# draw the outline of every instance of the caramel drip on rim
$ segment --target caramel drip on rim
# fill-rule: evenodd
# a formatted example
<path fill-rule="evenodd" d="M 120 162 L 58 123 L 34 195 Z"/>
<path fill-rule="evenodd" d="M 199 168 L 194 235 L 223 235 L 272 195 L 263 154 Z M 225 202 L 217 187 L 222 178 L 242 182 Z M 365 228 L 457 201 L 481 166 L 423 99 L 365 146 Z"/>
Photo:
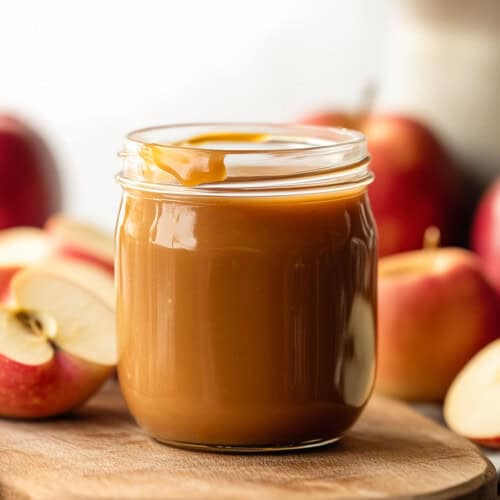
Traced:
<path fill-rule="evenodd" d="M 145 161 L 148 166 L 156 167 L 172 175 L 184 186 L 195 186 L 206 183 L 221 182 L 227 178 L 227 173 L 224 161 L 225 157 L 229 152 L 225 150 L 195 149 L 186 147 L 213 143 L 228 142 L 238 142 L 259 143 L 268 141 L 271 137 L 267 134 L 228 132 L 217 132 L 213 133 L 202 134 L 165 146 L 153 144 L 147 144 L 142 147 L 139 154 Z"/>
<path fill-rule="evenodd" d="M 215 132 L 211 133 L 201 134 L 175 144 L 180 146 L 195 145 L 200 145 L 215 142 L 240 142 L 259 143 L 269 141 L 271 137 L 267 134 L 258 133 L 232 132 Z"/>

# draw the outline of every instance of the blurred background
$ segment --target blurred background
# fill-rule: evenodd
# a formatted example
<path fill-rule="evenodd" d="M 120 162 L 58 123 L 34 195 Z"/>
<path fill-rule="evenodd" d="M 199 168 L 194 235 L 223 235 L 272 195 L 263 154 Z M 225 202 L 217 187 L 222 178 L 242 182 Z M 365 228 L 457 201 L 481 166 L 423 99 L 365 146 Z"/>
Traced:
<path fill-rule="evenodd" d="M 153 124 L 201 120 L 253 120 L 290 121 L 308 111 L 333 107 L 355 110 L 367 85 L 376 85 L 375 106 L 424 114 L 448 144 L 454 146 L 462 161 L 478 161 L 482 181 L 489 175 L 500 155 L 496 121 L 500 113 L 499 83 L 500 79 L 500 7 L 496 0 L 463 1 L 371 0 L 289 0 L 285 2 L 256 0 L 250 4 L 231 0 L 135 1 L 83 2 L 3 0 L 0 4 L 0 109 L 12 111 L 30 121 L 48 141 L 57 158 L 62 178 L 65 210 L 77 216 L 99 222 L 109 229 L 113 226 L 119 191 L 112 178 L 119 166 L 116 154 L 124 134 L 131 129 Z M 481 127 L 469 123 L 480 119 Z M 496 133 L 492 140 L 490 126 Z"/>
<path fill-rule="evenodd" d="M 197 120 L 256 120 L 289 121 L 305 111 L 333 103 L 355 105 L 364 84 L 380 80 L 395 8 L 394 1 L 371 2 L 367 0 L 342 1 L 322 0 L 255 1 L 250 4 L 231 0 L 137 1 L 82 2 L 2 0 L 0 4 L 0 107 L 10 109 L 30 120 L 49 142 L 57 157 L 63 179 L 65 208 L 74 215 L 99 222 L 109 228 L 113 227 L 119 193 L 112 176 L 120 168 L 116 153 L 126 132 L 146 125 Z"/>

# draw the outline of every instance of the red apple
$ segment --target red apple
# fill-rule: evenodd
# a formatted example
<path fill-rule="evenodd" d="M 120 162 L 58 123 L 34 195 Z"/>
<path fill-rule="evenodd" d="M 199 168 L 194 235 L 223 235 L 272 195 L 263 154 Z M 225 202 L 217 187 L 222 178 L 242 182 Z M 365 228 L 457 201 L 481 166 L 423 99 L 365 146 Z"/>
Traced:
<path fill-rule="evenodd" d="M 423 124 L 409 117 L 386 114 L 349 114 L 334 111 L 304 117 L 300 122 L 319 125 L 340 126 L 359 130 L 366 135 L 371 158 L 371 167 L 377 180 L 369 187 L 371 203 L 379 231 L 379 252 L 381 256 L 419 248 L 426 228 L 433 225 L 439 228 L 444 243 L 454 242 L 458 232 L 456 223 L 460 197 L 461 186 L 460 175 L 452 166 L 443 148 L 433 133 Z"/>
<path fill-rule="evenodd" d="M 0 229 L 16 226 L 34 226 L 41 227 L 49 216 L 60 208 L 60 187 L 58 174 L 54 160 L 46 144 L 40 136 L 26 124 L 11 116 L 0 114 Z"/>
<path fill-rule="evenodd" d="M 484 275 L 480 259 L 473 253 L 456 247 L 415 251 L 382 258 L 379 265 L 378 351 L 378 369 L 376 387 L 378 391 L 388 395 L 414 401 L 438 401 L 442 399 L 454 378 L 468 360 L 479 350 L 500 335 L 500 305 L 498 296 Z"/>
<path fill-rule="evenodd" d="M 100 287 L 100 281 L 93 282 L 94 267 L 89 265 L 85 287 L 63 269 L 56 270 L 42 267 L 24 269 L 16 274 L 11 284 L 14 303 L 14 307 L 0 309 L 0 415 L 9 417 L 36 418 L 51 416 L 66 412 L 79 406 L 91 396 L 113 372 L 117 357 L 113 308 L 109 305 L 111 298 L 106 298 L 93 291 Z M 105 275 L 111 284 L 113 278 L 102 271 L 100 276 Z"/>
<path fill-rule="evenodd" d="M 90 262 L 101 267 L 111 273 L 113 273 L 114 267 L 114 241 L 112 236 L 105 232 L 100 230 L 94 226 L 83 223 L 68 217 L 62 214 L 54 214 L 47 222 L 45 226 L 46 230 L 54 240 L 56 247 L 56 252 L 60 255 Z"/>
<path fill-rule="evenodd" d="M 472 240 L 472 247 L 479 255 L 483 262 L 487 275 L 500 293 L 500 178 L 498 178 L 481 200 L 476 212 L 473 225 Z"/>
<path fill-rule="evenodd" d="M 469 362 L 461 371 L 453 382 L 446 397 L 444 407 L 444 418 L 451 429 L 484 446 L 492 448 L 500 448 L 500 379 L 499 375 L 500 365 L 500 340 L 495 340 L 472 358 Z"/>

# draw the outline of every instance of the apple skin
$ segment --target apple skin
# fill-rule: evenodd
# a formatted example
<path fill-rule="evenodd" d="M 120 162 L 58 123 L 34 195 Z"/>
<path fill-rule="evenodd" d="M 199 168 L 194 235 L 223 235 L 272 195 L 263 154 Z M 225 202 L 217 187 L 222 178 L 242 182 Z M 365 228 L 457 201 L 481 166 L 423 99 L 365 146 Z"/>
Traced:
<path fill-rule="evenodd" d="M 96 252 L 94 253 L 86 248 L 82 241 L 81 246 L 66 235 L 63 228 L 66 223 L 80 228 L 81 234 L 85 242 L 92 239 L 94 235 L 89 235 L 89 232 L 98 234 L 100 238 L 105 234 L 100 230 L 89 225 L 80 223 L 61 214 L 55 214 L 46 221 L 44 228 L 47 234 L 52 238 L 54 245 L 54 255 L 60 257 L 74 259 L 86 262 L 97 266 L 113 275 L 114 273 L 114 256 L 112 255 L 108 258 L 103 257 Z"/>
<path fill-rule="evenodd" d="M 425 230 L 432 225 L 440 230 L 442 243 L 447 244 L 455 241 L 457 235 L 456 228 L 456 215 L 460 190 L 458 173 L 454 172 L 444 151 L 432 133 L 426 127 L 413 120 L 398 116 L 374 117 L 367 118 L 363 125 L 363 131 L 369 140 L 369 149 L 372 159 L 370 166 L 375 175 L 376 181 L 369 188 L 371 204 L 379 229 L 379 252 L 381 256 L 421 248 Z"/>
<path fill-rule="evenodd" d="M 0 354 L 0 415 L 6 417 L 30 419 L 46 417 L 65 413 L 82 405 L 106 381 L 113 371 L 114 367 L 98 365 L 56 349 L 52 360 L 40 365 L 27 365 L 10 359 Z"/>
<path fill-rule="evenodd" d="M 413 401 L 441 401 L 454 378 L 472 356 L 500 334 L 500 304 L 497 294 L 484 276 L 482 266 L 477 256 L 465 249 L 436 249 L 443 261 L 448 261 L 447 268 L 434 273 L 414 274 L 402 271 L 400 275 L 384 275 L 384 262 L 401 256 L 388 257 L 381 260 L 379 277 L 378 342 L 378 369 L 376 390 L 387 395 Z M 426 250 L 408 253 L 402 255 L 420 254 Z"/>
<path fill-rule="evenodd" d="M 0 269 L 0 305 L 9 301 L 10 295 L 10 284 L 13 277 L 21 268 L 13 266 L 13 267 L 4 268 Z"/>
<path fill-rule="evenodd" d="M 105 260 L 69 245 L 62 243 L 60 243 L 55 253 L 55 255 L 60 257 L 74 259 L 88 263 L 96 266 L 104 270 L 113 275 L 114 273 L 114 263 Z"/>
<path fill-rule="evenodd" d="M 480 438 L 470 437 L 469 439 L 477 444 L 478 444 L 484 447 L 492 449 L 500 449 L 500 436 L 492 438 Z"/>
<path fill-rule="evenodd" d="M 426 126 L 414 119 L 396 114 L 368 114 L 352 115 L 333 111 L 304 117 L 300 122 L 318 125 L 339 126 L 360 130 L 367 138 L 371 161 L 370 166 L 375 175 L 376 180 L 369 188 L 371 204 L 378 227 L 379 239 L 379 255 L 382 256 L 421 248 L 425 230 L 430 226 L 436 226 L 440 231 L 443 244 L 455 243 L 460 233 L 456 223 L 463 187 L 461 175 L 453 167 L 445 151 L 435 136 Z"/>
<path fill-rule="evenodd" d="M 46 219 L 53 213 L 60 209 L 61 198 L 60 181 L 54 160 L 47 145 L 37 133 L 24 123 L 10 115 L 0 114 L 0 229 L 17 226 L 31 226 L 42 227 Z"/>
<path fill-rule="evenodd" d="M 486 273 L 500 294 L 500 179 L 499 177 L 487 191 L 481 200 L 477 208 L 473 224 L 472 237 L 471 245 L 474 250 L 480 257 L 483 263 Z"/>

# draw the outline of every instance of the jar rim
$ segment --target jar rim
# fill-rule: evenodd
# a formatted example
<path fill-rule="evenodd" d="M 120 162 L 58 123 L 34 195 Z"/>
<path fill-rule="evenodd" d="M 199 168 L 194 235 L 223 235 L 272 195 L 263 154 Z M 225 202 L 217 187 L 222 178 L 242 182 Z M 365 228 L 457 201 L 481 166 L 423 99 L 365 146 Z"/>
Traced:
<path fill-rule="evenodd" d="M 290 190 L 295 193 L 352 189 L 366 185 L 374 179 L 368 167 L 369 159 L 365 137 L 361 132 L 344 128 L 309 125 L 248 122 L 216 122 L 210 123 L 188 123 L 148 127 L 135 130 L 126 135 L 124 146 L 119 155 L 124 161 L 124 167 L 116 179 L 123 187 L 159 193 L 186 194 L 193 196 L 251 196 L 288 195 Z M 142 174 L 144 162 L 139 152 L 146 146 L 156 146 L 182 154 L 211 155 L 223 153 L 228 177 L 223 181 L 188 187 L 180 184 L 171 176 L 164 173 L 153 180 L 144 178 Z M 237 133 L 263 134 L 270 137 L 271 141 L 250 143 L 243 140 L 236 145 L 186 145 L 184 141 L 196 136 L 210 133 L 228 134 Z"/>
<path fill-rule="evenodd" d="M 340 127 L 335 127 L 303 124 L 260 122 L 188 122 L 183 123 L 153 126 L 136 129 L 126 134 L 125 150 L 128 143 L 144 145 L 149 144 L 168 148 L 192 151 L 201 149 L 207 153 L 219 152 L 233 154 L 252 154 L 261 153 L 286 154 L 298 149 L 304 152 L 309 152 L 356 145 L 366 145 L 366 140 L 364 134 L 356 130 Z M 302 132 L 302 139 L 321 139 L 326 142 L 316 144 L 310 143 L 299 148 L 284 147 L 280 148 L 242 148 L 234 149 L 201 147 L 190 145 L 175 145 L 168 142 L 155 140 L 146 140 L 146 135 L 164 131 L 187 130 L 197 128 L 213 128 L 217 130 L 227 130 L 242 129 L 246 130 L 255 129 L 265 133 L 276 130 Z"/>

